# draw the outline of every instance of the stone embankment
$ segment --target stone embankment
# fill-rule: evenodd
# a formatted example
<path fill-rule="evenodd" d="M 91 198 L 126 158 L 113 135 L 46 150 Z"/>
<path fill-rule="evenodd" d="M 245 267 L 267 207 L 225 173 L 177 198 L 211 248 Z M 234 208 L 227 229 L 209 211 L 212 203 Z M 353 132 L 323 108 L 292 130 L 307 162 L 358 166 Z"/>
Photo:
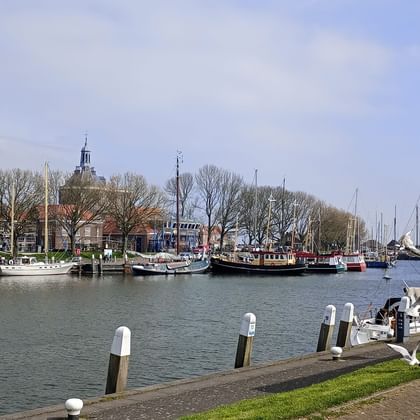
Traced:
<path fill-rule="evenodd" d="M 80 419 L 175 419 L 181 416 L 205 411 L 223 405 L 259 396 L 269 395 L 311 385 L 355 370 L 365 366 L 400 357 L 382 342 L 356 347 L 344 351 L 341 360 L 333 360 L 329 352 L 321 352 L 267 364 L 238 369 L 205 376 L 131 390 L 121 393 L 84 401 Z M 340 413 L 342 419 L 376 418 L 387 419 L 403 418 L 408 419 L 419 418 L 415 414 L 420 412 L 420 401 L 416 396 L 420 386 L 419 380 L 399 387 L 390 392 L 375 396 L 370 404 L 358 402 L 346 405 Z M 63 401 L 61 405 L 4 416 L 0 418 L 12 420 L 25 419 L 62 419 L 67 417 Z M 409 349 L 413 348 L 419 337 L 413 337 L 406 345 Z M 337 410 L 332 416 L 337 418 Z M 69 395 L 69 398 L 78 396 Z"/>

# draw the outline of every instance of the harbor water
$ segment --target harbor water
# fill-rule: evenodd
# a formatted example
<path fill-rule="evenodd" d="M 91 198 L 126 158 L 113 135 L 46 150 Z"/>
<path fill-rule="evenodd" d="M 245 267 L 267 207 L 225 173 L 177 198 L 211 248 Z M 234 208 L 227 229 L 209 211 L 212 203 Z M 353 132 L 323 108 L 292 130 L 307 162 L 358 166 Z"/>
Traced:
<path fill-rule="evenodd" d="M 348 273 L 321 275 L 308 274 L 295 277 L 268 277 L 201 274 L 166 277 L 158 276 L 106 275 L 102 277 L 80 277 L 76 275 L 51 276 L 43 278 L 33 277 L 0 277 L 0 415 L 62 403 L 69 398 L 86 398 L 104 395 L 110 349 L 115 329 L 122 325 L 131 329 L 131 353 L 129 365 L 128 389 L 232 369 L 234 363 L 241 319 L 246 312 L 253 312 L 257 319 L 252 362 L 256 364 L 314 352 L 325 307 L 330 304 L 336 305 L 338 321 L 344 304 L 351 301 L 357 313 L 382 306 L 388 296 L 401 296 L 404 285 L 420 287 L 420 262 L 399 261 L 396 267 L 387 271 L 392 280 L 383 280 L 384 270 L 370 269 L 363 273 Z"/>

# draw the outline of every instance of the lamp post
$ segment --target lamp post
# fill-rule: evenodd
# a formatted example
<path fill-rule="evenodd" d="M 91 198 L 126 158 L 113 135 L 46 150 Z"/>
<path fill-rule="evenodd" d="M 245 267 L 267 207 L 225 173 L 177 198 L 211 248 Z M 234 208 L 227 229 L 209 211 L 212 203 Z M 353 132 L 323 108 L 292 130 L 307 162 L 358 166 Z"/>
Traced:
<path fill-rule="evenodd" d="M 269 251 L 271 248 L 271 243 L 269 240 L 270 221 L 271 217 L 271 211 L 272 203 L 276 201 L 273 197 L 271 192 L 269 199 L 268 198 L 269 204 L 268 218 L 267 227 L 267 232 L 266 236 L 267 236 L 266 247 Z"/>

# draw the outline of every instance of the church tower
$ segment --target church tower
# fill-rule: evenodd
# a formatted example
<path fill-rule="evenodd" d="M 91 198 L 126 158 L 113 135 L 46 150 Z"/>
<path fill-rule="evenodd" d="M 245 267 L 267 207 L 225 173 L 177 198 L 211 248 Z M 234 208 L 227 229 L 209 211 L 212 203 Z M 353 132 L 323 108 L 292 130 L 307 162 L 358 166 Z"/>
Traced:
<path fill-rule="evenodd" d="M 81 150 L 80 155 L 80 165 L 76 167 L 75 172 L 74 170 L 74 175 L 78 175 L 85 176 L 90 175 L 92 179 L 97 182 L 106 183 L 104 176 L 98 176 L 93 166 L 91 166 L 91 152 L 88 148 L 88 141 L 87 134 L 85 134 L 85 141 L 84 145 Z"/>
<path fill-rule="evenodd" d="M 85 136 L 85 143 L 81 150 L 80 165 L 81 171 L 83 172 L 87 170 L 89 170 L 90 164 L 90 150 L 88 150 L 87 145 L 87 133 Z"/>

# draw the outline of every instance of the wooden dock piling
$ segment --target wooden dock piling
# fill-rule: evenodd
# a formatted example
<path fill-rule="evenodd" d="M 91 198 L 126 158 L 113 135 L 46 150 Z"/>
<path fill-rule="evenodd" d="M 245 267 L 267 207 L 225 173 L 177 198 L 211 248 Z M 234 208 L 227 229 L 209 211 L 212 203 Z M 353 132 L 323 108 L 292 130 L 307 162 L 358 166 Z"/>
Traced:
<path fill-rule="evenodd" d="M 106 388 L 105 394 L 109 394 L 123 391 L 126 387 L 128 374 L 128 367 L 130 352 L 131 333 L 130 329 L 124 326 L 122 326 L 116 329 L 111 349 L 109 363 Z"/>
<path fill-rule="evenodd" d="M 329 305 L 325 308 L 323 321 L 321 325 L 318 342 L 317 348 L 317 352 L 325 351 L 331 347 L 331 343 L 334 327 L 335 325 L 336 309 L 334 305 Z"/>
<path fill-rule="evenodd" d="M 337 337 L 336 346 L 343 348 L 349 348 L 351 344 L 350 339 L 351 329 L 353 320 L 354 306 L 352 303 L 346 303 L 344 306 L 342 316 L 340 321 L 338 333 Z"/>
<path fill-rule="evenodd" d="M 251 358 L 253 343 L 253 339 L 255 335 L 256 320 L 256 316 L 252 313 L 246 313 L 243 317 L 241 324 L 237 350 L 235 362 L 235 368 L 239 368 L 251 365 Z"/>

